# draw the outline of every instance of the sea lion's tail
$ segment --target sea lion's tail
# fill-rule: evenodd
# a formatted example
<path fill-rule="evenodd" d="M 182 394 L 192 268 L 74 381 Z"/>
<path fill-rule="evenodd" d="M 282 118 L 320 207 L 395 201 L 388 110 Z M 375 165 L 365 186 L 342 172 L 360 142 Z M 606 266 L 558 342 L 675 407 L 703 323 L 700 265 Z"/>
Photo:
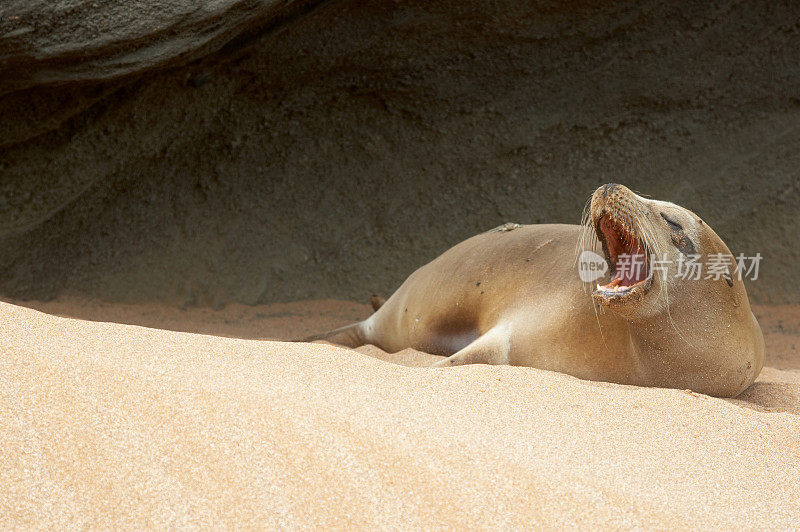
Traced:
<path fill-rule="evenodd" d="M 363 329 L 363 321 L 342 327 L 320 334 L 311 336 L 303 339 L 304 342 L 310 342 L 320 340 L 347 347 L 353 348 L 361 346 L 367 343 L 364 338 Z"/>
<path fill-rule="evenodd" d="M 370 328 L 366 324 L 368 320 L 360 322 L 335 329 L 330 331 L 305 338 L 299 341 L 310 342 L 320 340 L 352 348 L 361 346 L 369 343 L 365 333 L 366 328 Z M 387 300 L 373 293 L 369 299 L 374 311 L 378 311 Z"/>

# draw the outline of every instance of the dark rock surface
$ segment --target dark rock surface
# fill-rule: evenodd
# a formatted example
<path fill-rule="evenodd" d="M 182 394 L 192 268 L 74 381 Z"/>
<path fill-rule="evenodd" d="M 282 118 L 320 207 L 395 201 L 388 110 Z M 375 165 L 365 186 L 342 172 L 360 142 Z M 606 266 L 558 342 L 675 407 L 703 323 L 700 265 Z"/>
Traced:
<path fill-rule="evenodd" d="M 0 294 L 43 300 L 65 292 L 117 301 L 160 300 L 188 305 L 330 297 L 365 298 L 372 292 L 389 294 L 412 270 L 461 239 L 504 222 L 578 222 L 584 202 L 599 183 L 613 181 L 697 211 L 736 252 L 762 253 L 761 276 L 748 287 L 757 302 L 800 301 L 800 10 L 795 3 L 677 2 L 666 1 L 593 3 L 531 2 L 368 2 L 351 0 L 313 2 L 166 2 L 7 2 L 0 6 Z"/>

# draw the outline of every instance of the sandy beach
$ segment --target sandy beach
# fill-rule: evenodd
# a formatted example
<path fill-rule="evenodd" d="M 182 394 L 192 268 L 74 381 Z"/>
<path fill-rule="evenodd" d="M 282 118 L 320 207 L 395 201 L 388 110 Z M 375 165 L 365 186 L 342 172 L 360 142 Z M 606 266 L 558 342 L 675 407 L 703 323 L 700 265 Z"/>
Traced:
<path fill-rule="evenodd" d="M 292 338 L 345 323 L 370 313 L 366 304 L 337 301 L 314 301 L 250 307 L 231 305 L 219 311 L 151 305 L 113 305 L 65 299 L 48 303 L 0 304 L 0 517 L 0 527 L 73 528 L 127 528 L 191 526 L 260 527 L 474 527 L 569 526 L 790 528 L 796 524 L 800 505 L 800 306 L 756 307 L 767 341 L 768 361 L 758 381 L 737 399 L 722 400 L 682 390 L 650 389 L 591 382 L 537 369 L 480 365 L 446 369 L 425 368 L 435 357 L 410 350 L 390 355 L 370 346 L 354 351 L 328 345 L 257 340 Z"/>

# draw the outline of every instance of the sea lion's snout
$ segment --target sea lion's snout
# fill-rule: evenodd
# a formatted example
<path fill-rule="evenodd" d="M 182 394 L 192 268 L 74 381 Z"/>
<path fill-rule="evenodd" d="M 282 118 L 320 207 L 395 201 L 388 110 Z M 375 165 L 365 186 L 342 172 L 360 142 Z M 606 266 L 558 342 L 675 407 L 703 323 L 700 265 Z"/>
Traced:
<path fill-rule="evenodd" d="M 593 195 L 591 202 L 591 209 L 592 221 L 596 224 L 602 215 L 608 212 L 618 218 L 630 218 L 630 215 L 635 214 L 640 210 L 637 206 L 643 199 L 623 185 L 615 183 L 609 183 L 598 187 Z"/>
<path fill-rule="evenodd" d="M 590 206 L 590 220 L 596 236 L 602 246 L 611 274 L 611 280 L 605 285 L 598 284 L 592 295 L 602 304 L 610 304 L 628 300 L 633 297 L 642 297 L 649 289 L 652 284 L 652 273 L 649 261 L 650 251 L 643 233 L 641 219 L 647 216 L 644 200 L 624 186 L 616 183 L 609 183 L 598 188 L 593 195 Z"/>

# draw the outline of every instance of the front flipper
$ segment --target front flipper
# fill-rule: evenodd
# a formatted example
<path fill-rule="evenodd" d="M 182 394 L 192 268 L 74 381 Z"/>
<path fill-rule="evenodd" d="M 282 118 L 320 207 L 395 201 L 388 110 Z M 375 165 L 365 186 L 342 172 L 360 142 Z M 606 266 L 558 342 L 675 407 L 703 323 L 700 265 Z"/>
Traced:
<path fill-rule="evenodd" d="M 509 364 L 510 341 L 511 329 L 510 325 L 501 324 L 494 327 L 454 354 L 434 364 L 433 367 L 446 367 L 469 364 L 489 364 L 494 365 Z"/>

